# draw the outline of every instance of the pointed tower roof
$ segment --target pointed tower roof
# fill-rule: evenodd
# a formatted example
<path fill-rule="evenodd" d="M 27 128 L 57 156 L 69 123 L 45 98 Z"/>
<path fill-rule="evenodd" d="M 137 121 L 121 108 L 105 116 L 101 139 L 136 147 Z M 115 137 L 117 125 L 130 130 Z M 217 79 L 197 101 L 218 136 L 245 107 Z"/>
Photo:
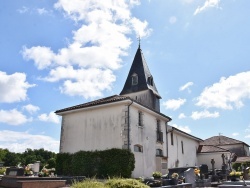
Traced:
<path fill-rule="evenodd" d="M 158 98 L 162 98 L 161 97 L 158 92 L 154 82 L 153 79 L 153 77 L 150 72 L 145 59 L 139 45 L 136 53 L 131 67 L 124 86 L 123 89 L 120 94 L 121 95 L 137 92 L 150 89 Z M 138 84 L 133 84 L 132 81 L 132 77 L 136 75 L 138 78 Z"/>

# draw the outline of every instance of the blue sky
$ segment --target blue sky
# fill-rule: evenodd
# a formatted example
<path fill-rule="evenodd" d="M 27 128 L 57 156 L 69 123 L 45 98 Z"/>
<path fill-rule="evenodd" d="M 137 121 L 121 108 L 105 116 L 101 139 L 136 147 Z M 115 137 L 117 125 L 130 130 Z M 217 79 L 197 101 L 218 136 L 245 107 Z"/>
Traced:
<path fill-rule="evenodd" d="M 55 152 L 59 152 L 60 128 L 60 118 L 53 113 L 56 110 L 116 94 L 121 91 L 138 46 L 137 36 L 141 37 L 141 48 L 153 76 L 158 90 L 162 97 L 161 102 L 161 112 L 173 119 L 169 124 L 197 137 L 204 139 L 220 134 L 240 140 L 250 144 L 250 52 L 250 26 L 249 13 L 250 1 L 240 0 L 151 0 L 140 1 L 136 0 L 105 1 L 91 0 L 41 0 L 37 1 L 19 0 L 0 1 L 0 63 L 0 148 L 5 148 L 15 152 L 23 152 L 27 148 L 35 149 L 42 148 Z"/>

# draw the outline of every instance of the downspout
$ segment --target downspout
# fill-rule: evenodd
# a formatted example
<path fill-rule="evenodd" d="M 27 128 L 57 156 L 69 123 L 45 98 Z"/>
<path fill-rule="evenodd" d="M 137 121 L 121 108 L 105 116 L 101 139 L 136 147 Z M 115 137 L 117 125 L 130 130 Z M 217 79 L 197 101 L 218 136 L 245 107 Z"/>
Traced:
<path fill-rule="evenodd" d="M 168 141 L 168 132 L 169 134 L 168 129 L 168 122 L 165 123 L 166 127 L 166 156 L 169 157 L 168 155 L 169 151 L 167 150 L 169 150 Z"/>
<path fill-rule="evenodd" d="M 133 101 L 128 105 L 128 150 L 130 150 L 130 106 L 132 105 Z"/>

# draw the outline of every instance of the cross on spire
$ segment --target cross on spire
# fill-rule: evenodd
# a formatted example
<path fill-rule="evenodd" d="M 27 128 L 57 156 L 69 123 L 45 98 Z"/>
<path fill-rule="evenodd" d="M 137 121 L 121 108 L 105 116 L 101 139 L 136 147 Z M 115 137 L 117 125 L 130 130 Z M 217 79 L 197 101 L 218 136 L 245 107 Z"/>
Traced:
<path fill-rule="evenodd" d="M 140 38 L 140 34 L 139 37 L 137 39 L 139 43 L 139 46 L 138 46 L 140 50 L 140 43 L 141 39 Z"/>

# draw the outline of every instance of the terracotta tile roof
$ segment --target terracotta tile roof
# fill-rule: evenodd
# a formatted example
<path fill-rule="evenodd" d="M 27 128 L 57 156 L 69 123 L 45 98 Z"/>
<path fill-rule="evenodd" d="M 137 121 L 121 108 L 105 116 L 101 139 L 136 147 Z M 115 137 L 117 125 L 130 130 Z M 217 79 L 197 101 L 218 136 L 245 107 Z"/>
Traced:
<path fill-rule="evenodd" d="M 200 153 L 207 153 L 222 152 L 230 152 L 229 150 L 221 148 L 216 146 L 206 145 L 200 145 L 197 152 Z"/>
<path fill-rule="evenodd" d="M 220 135 L 218 136 L 214 136 L 204 140 L 204 141 L 199 144 L 204 145 L 209 145 L 218 146 L 227 145 L 240 144 L 244 144 L 248 146 L 247 144 L 241 141 L 224 136 Z"/>
<path fill-rule="evenodd" d="M 241 163 L 250 162 L 250 156 L 246 156 L 248 157 L 237 157 L 236 161 L 234 162 L 237 163 Z"/>
<path fill-rule="evenodd" d="M 55 111 L 55 113 L 65 112 L 68 111 L 84 108 L 98 105 L 114 102 L 120 101 L 128 99 L 132 100 L 130 98 L 126 96 L 114 95 L 112 96 L 111 96 L 104 98 L 100 99 L 85 103 L 81 104 L 66 108 Z"/>

